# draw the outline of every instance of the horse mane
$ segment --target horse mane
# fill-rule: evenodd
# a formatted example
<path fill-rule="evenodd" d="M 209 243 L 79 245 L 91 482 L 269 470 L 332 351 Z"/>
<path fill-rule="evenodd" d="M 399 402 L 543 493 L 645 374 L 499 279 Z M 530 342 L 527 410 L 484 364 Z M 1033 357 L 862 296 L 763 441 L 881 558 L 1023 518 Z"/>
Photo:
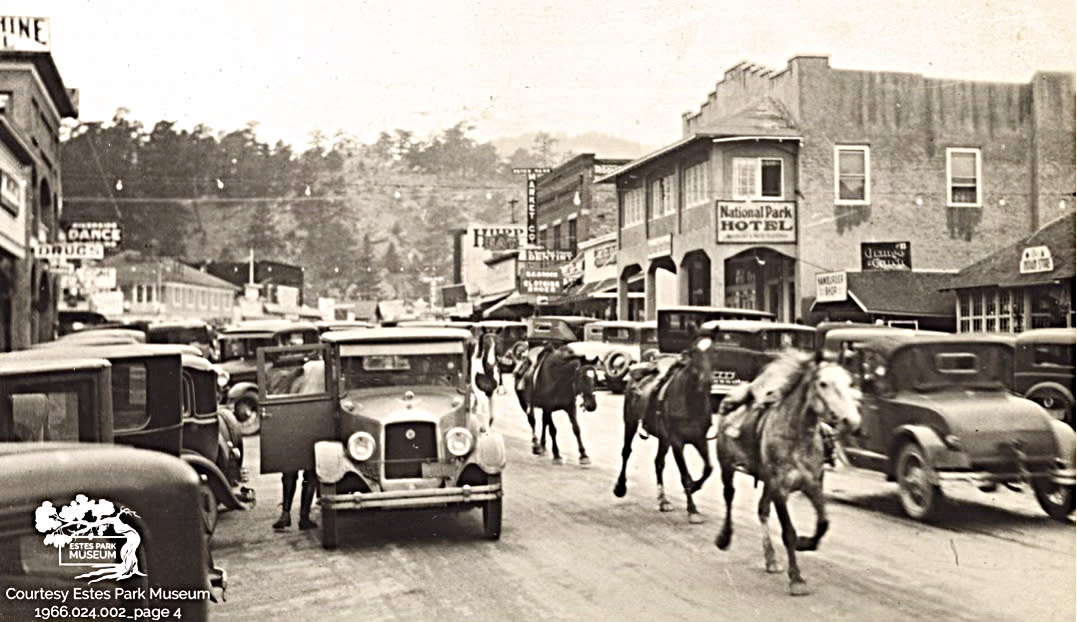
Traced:
<path fill-rule="evenodd" d="M 760 373 L 751 383 L 751 390 L 754 400 L 758 403 L 762 403 L 783 398 L 788 395 L 805 380 L 806 376 L 814 369 L 814 356 L 792 349 L 785 349 L 778 354 Z"/>

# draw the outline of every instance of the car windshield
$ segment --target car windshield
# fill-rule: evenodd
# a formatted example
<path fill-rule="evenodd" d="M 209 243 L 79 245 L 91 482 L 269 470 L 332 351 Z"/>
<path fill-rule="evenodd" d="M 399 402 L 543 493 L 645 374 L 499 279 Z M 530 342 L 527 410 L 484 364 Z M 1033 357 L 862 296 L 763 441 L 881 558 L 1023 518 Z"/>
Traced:
<path fill-rule="evenodd" d="M 274 344 L 271 337 L 222 337 L 220 340 L 220 361 L 225 361 L 243 359 L 254 359 L 258 348 L 273 346 Z"/>
<path fill-rule="evenodd" d="M 788 348 L 792 348 L 805 351 L 814 350 L 815 344 L 815 336 L 814 331 L 782 330 L 775 330 L 773 331 L 765 331 L 764 336 L 764 340 L 765 348 L 769 350 L 778 350 Z"/>
<path fill-rule="evenodd" d="M 341 391 L 392 386 L 436 386 L 453 387 L 461 390 L 466 386 L 464 346 L 462 342 L 437 342 L 433 343 L 363 344 L 349 344 L 341 347 Z"/>
<path fill-rule="evenodd" d="M 178 328 L 158 329 L 150 329 L 148 336 L 148 342 L 153 343 L 186 344 L 208 344 L 211 340 L 209 332 L 206 327 Z"/>
<path fill-rule="evenodd" d="M 611 343 L 624 343 L 633 344 L 638 343 L 637 331 L 629 327 L 606 327 L 604 330 L 604 341 Z"/>
<path fill-rule="evenodd" d="M 87 418 L 93 418 L 91 396 L 92 386 L 89 382 L 51 382 L 47 385 L 27 386 L 14 385 L 5 389 L 0 401 L 0 441 L 21 442 L 78 441 L 80 413 Z"/>
<path fill-rule="evenodd" d="M 896 388 L 907 388 L 919 391 L 934 391 L 952 388 L 973 389 L 1008 389 L 1012 386 L 1013 364 L 1012 350 L 1003 344 L 976 343 L 958 344 L 926 344 L 904 348 L 895 354 L 888 371 Z"/>

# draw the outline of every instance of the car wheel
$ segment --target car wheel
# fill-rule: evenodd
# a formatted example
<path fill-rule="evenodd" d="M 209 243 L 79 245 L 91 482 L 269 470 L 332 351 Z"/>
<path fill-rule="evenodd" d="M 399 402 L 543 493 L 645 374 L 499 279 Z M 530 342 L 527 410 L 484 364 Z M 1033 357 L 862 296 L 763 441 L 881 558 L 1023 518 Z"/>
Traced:
<path fill-rule="evenodd" d="M 1031 390 L 1026 397 L 1040 405 L 1053 417 L 1074 427 L 1074 401 L 1072 396 L 1068 396 L 1056 387 L 1042 387 Z"/>
<path fill-rule="evenodd" d="M 214 533 L 219 517 L 218 503 L 212 490 L 207 482 L 203 482 L 200 487 L 200 502 L 206 533 L 211 535 Z"/>
<path fill-rule="evenodd" d="M 257 398 L 250 393 L 239 398 L 234 404 L 233 411 L 237 421 L 239 422 L 241 432 L 245 436 L 253 435 L 258 433 L 260 429 L 260 418 Z"/>
<path fill-rule="evenodd" d="M 1041 507 L 1051 518 L 1064 522 L 1075 509 L 1075 486 L 1058 484 L 1045 479 L 1038 479 L 1033 482 L 1034 494 Z"/>
<path fill-rule="evenodd" d="M 896 476 L 902 508 L 909 517 L 922 521 L 928 520 L 936 511 L 942 496 L 941 488 L 928 480 L 929 467 L 922 450 L 918 444 L 910 442 L 903 446 L 898 456 Z"/>
<path fill-rule="evenodd" d="M 320 494 L 323 504 L 321 508 L 321 537 L 323 549 L 333 549 L 337 548 L 338 542 L 337 519 L 337 511 L 328 507 L 325 504 L 325 499 L 336 494 L 336 488 L 335 484 L 321 484 L 320 489 Z"/>
<path fill-rule="evenodd" d="M 482 509 L 483 515 L 483 524 L 485 537 L 492 540 L 500 540 L 502 521 L 502 498 L 499 494 L 498 498 L 484 502 Z M 487 485 L 500 485 L 501 481 L 501 475 L 490 475 L 487 479 Z"/>

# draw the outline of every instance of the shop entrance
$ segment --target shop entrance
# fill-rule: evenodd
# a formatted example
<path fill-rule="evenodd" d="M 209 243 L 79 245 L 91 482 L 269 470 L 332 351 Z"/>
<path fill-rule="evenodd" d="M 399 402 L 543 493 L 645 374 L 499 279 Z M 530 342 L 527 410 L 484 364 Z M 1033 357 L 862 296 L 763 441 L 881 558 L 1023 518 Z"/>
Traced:
<path fill-rule="evenodd" d="M 724 262 L 725 276 L 724 305 L 730 307 L 761 310 L 774 313 L 778 320 L 792 322 L 796 318 L 795 269 L 795 259 L 765 247 L 757 247 L 746 250 L 731 257 Z"/>

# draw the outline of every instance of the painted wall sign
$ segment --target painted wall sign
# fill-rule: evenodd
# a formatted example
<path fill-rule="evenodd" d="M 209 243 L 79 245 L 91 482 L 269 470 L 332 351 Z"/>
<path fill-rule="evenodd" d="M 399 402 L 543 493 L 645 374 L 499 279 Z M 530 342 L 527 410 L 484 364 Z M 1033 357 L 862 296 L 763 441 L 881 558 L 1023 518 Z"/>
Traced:
<path fill-rule="evenodd" d="M 911 253 L 911 242 L 861 242 L 861 270 L 912 270 Z"/>
<path fill-rule="evenodd" d="M 816 302 L 820 303 L 845 301 L 848 297 L 847 284 L 847 276 L 845 272 L 834 272 L 830 273 L 820 273 L 816 274 Z"/>
<path fill-rule="evenodd" d="M 594 177 L 600 177 L 605 176 L 613 173 L 623 166 L 619 164 L 594 164 Z"/>
<path fill-rule="evenodd" d="M 1050 249 L 1046 246 L 1037 246 L 1033 247 L 1028 247 L 1023 250 L 1019 269 L 1021 274 L 1025 274 L 1046 272 L 1050 272 L 1054 270 L 1053 259 Z"/>
<path fill-rule="evenodd" d="M 7 51 L 32 52 L 50 52 L 50 31 L 49 18 L 45 17 L 13 16 L 0 16 L 0 40 L 2 40 L 2 50 Z"/>
<path fill-rule="evenodd" d="M 526 226 L 527 243 L 533 245 L 538 243 L 537 216 L 537 179 L 542 175 L 550 173 L 553 169 L 544 167 L 532 167 L 530 168 L 516 168 L 512 169 L 513 174 L 521 174 L 527 176 L 527 203 Z"/>
<path fill-rule="evenodd" d="M 780 243 L 796 243 L 796 202 L 748 202 L 716 201 L 717 243 L 750 243 L 757 242 Z"/>
<path fill-rule="evenodd" d="M 522 261 L 530 263 L 536 263 L 545 265 L 560 264 L 571 261 L 574 257 L 573 252 L 566 250 L 534 249 L 525 249 L 521 258 Z"/>
<path fill-rule="evenodd" d="M 648 253 L 648 259 L 658 258 L 672 255 L 672 234 L 668 234 L 660 237 L 648 239 L 647 243 Z"/>
<path fill-rule="evenodd" d="M 73 242 L 99 243 L 105 248 L 110 249 L 119 246 L 122 242 L 122 230 L 118 222 L 71 222 L 66 226 L 65 233 L 66 241 Z"/>
<path fill-rule="evenodd" d="M 559 294 L 562 289 L 563 278 L 560 269 L 523 269 L 520 274 L 520 291 L 523 293 L 546 294 Z"/>
<path fill-rule="evenodd" d="M 617 243 L 615 241 L 598 246 L 594 250 L 594 263 L 597 268 L 616 263 L 617 255 Z"/>
<path fill-rule="evenodd" d="M 513 250 L 519 248 L 525 235 L 525 226 L 512 225 L 514 226 L 488 227 L 480 227 L 474 226 L 470 227 L 471 232 L 472 246 L 476 248 L 484 248 L 490 250 Z"/>

